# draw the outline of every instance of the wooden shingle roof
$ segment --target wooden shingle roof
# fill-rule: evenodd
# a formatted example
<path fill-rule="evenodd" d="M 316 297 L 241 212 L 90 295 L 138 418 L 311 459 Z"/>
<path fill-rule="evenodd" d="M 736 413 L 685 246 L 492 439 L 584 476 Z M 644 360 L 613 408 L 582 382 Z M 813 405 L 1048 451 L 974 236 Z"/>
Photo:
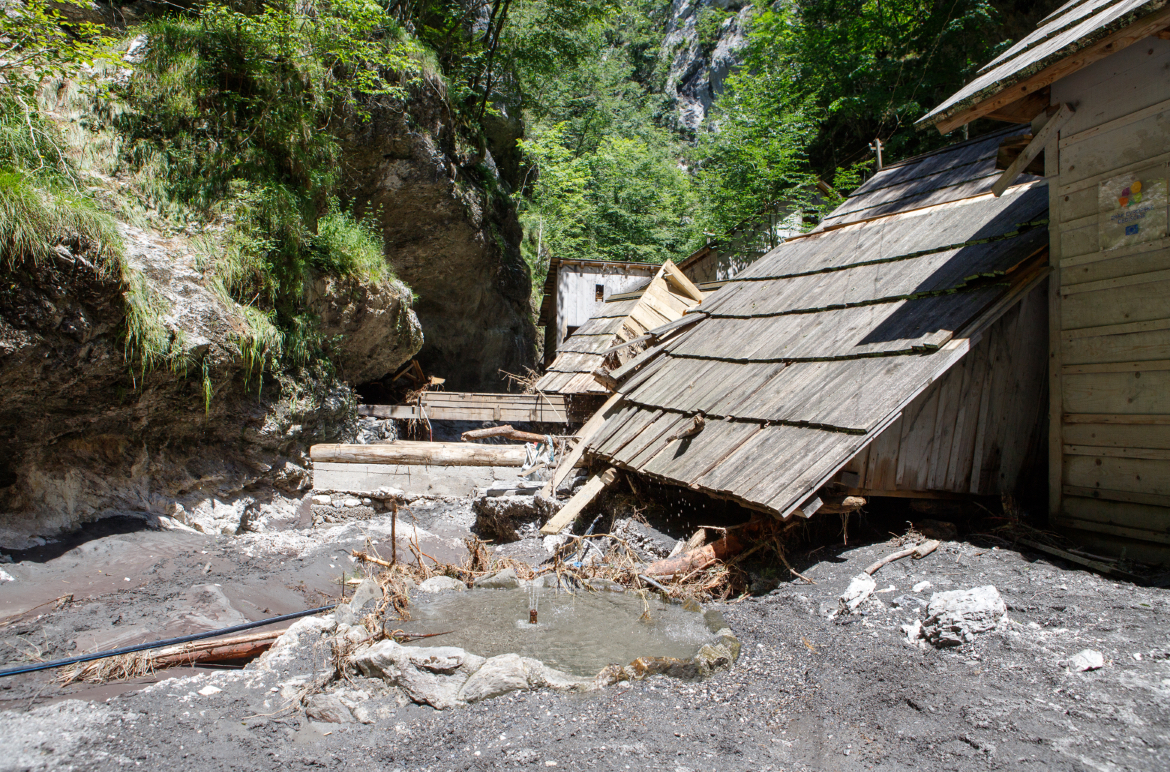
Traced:
<path fill-rule="evenodd" d="M 908 181 L 936 180 L 942 190 L 959 177 L 945 173 L 963 166 L 979 169 L 989 147 L 992 157 L 1002 135 L 936 153 L 879 173 L 828 219 L 822 229 L 782 244 L 701 303 L 706 317 L 668 342 L 661 353 L 619 387 L 625 398 L 590 443 L 590 452 L 617 466 L 740 502 L 781 517 L 786 517 L 899 415 L 899 411 L 964 356 L 974 335 L 994 321 L 1045 275 L 1047 191 L 1042 181 L 1016 185 L 1000 199 L 971 187 L 961 196 L 923 207 L 919 193 L 932 200 L 929 184 L 900 199 L 906 211 L 890 211 L 852 223 L 849 218 L 877 193 Z M 699 413 L 705 417 L 704 429 L 692 437 L 674 438 Z"/>
<path fill-rule="evenodd" d="M 1039 23 L 1036 29 L 982 68 L 971 82 L 917 122 L 925 126 L 936 126 L 943 134 L 984 115 L 995 117 L 994 113 L 1039 93 L 1057 80 L 1093 62 L 1110 55 L 1170 25 L 1170 7 L 1167 0 L 1071 0 Z M 1037 114 L 1047 103 L 1046 97 L 1034 110 Z"/>
<path fill-rule="evenodd" d="M 555 359 L 535 385 L 536 391 L 565 394 L 607 394 L 608 390 L 594 378 L 593 372 L 606 363 L 605 351 L 613 346 L 638 338 L 650 330 L 678 319 L 701 301 L 703 295 L 668 259 L 642 287 L 613 296 L 601 306 L 600 310 L 562 342 Z M 630 347 L 614 356 L 616 366 L 637 353 L 640 349 Z"/>

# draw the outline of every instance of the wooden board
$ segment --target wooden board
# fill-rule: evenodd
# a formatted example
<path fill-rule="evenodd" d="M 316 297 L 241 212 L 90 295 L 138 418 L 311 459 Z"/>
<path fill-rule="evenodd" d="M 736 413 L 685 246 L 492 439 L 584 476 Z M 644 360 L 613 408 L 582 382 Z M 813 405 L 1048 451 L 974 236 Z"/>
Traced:
<path fill-rule="evenodd" d="M 322 444 L 310 446 L 310 458 L 315 462 L 421 465 L 436 466 L 521 466 L 525 460 L 525 447 L 521 445 L 481 445 L 468 443 L 418 442 L 398 440 L 392 443 L 362 445 L 346 444 Z"/>
<path fill-rule="evenodd" d="M 601 474 L 593 476 L 586 483 L 541 529 L 541 533 L 547 535 L 555 535 L 577 518 L 588 504 L 606 487 L 614 482 L 617 477 L 617 472 L 611 468 Z"/>
<path fill-rule="evenodd" d="M 1170 465 L 1164 460 L 1092 456 L 1066 455 L 1063 464 L 1063 484 L 1080 488 L 1170 496 Z"/>
<path fill-rule="evenodd" d="M 1070 414 L 1170 414 L 1170 370 L 1143 371 L 1125 372 L 1070 374 L 1063 376 L 1063 409 Z"/>
<path fill-rule="evenodd" d="M 1164 425 L 1077 424 L 1065 424 L 1062 431 L 1064 442 L 1068 445 L 1085 447 L 1114 448 L 1139 451 L 1143 449 L 1170 449 L 1170 424 Z"/>

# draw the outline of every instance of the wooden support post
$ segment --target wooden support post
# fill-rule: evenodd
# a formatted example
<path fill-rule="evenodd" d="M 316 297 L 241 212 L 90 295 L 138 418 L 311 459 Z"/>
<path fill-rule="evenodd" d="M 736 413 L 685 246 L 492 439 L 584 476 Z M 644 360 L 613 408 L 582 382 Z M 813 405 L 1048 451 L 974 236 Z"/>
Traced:
<path fill-rule="evenodd" d="M 541 528 L 541 533 L 547 535 L 555 535 L 577 518 L 587 505 L 593 501 L 603 490 L 617 479 L 617 469 L 610 468 L 601 474 L 593 477 L 572 497 L 560 511 Z"/>
<path fill-rule="evenodd" d="M 1011 185 L 1038 154 L 1042 151 L 1049 141 L 1072 116 L 1075 110 L 1067 103 L 1061 105 L 1057 112 L 1050 118 L 992 187 L 992 193 L 999 198 Z"/>
<path fill-rule="evenodd" d="M 615 409 L 622 397 L 622 394 L 613 394 L 585 424 L 577 434 L 578 441 L 575 447 L 565 456 L 557 467 L 551 479 L 541 491 L 541 495 L 547 498 L 555 496 L 556 489 L 574 467 L 580 463 L 586 447 L 593 436 Z"/>

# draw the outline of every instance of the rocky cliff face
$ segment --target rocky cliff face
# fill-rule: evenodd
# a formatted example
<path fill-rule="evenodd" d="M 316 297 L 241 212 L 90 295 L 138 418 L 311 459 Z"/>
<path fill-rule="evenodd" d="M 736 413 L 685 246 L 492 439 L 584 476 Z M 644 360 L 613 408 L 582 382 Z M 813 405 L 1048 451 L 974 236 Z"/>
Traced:
<path fill-rule="evenodd" d="M 417 296 L 414 305 L 425 339 L 418 357 L 427 373 L 446 378 L 448 390 L 501 391 L 500 369 L 515 373 L 534 365 L 536 336 L 530 306 L 531 274 L 518 249 L 523 233 L 513 205 L 502 191 L 506 185 L 488 148 L 463 145 L 452 127 L 455 123 L 436 84 L 427 88 L 404 111 L 385 106 L 373 108 L 368 121 L 352 124 L 345 139 L 345 172 L 358 212 L 372 211 L 381 223 L 388 260 Z M 512 136 L 511 147 L 499 150 L 513 153 L 519 130 L 496 126 L 493 135 Z"/>
<path fill-rule="evenodd" d="M 61 244 L 55 263 L 4 270 L 0 289 L 0 485 L 0 545 L 19 549 L 33 536 L 53 534 L 108 515 L 169 516 L 181 523 L 219 531 L 219 520 L 236 529 L 275 495 L 298 496 L 311 483 L 305 468 L 309 443 L 348 440 L 355 430 L 354 396 L 347 384 L 327 374 L 301 371 L 296 378 L 245 368 L 237 340 L 246 325 L 237 308 L 226 304 L 205 286 L 189 242 L 122 225 L 127 262 L 165 306 L 164 324 L 187 364 L 185 371 L 140 370 L 127 360 L 125 344 L 126 286 L 121 278 L 96 271 L 80 247 Z M 379 377 L 408 359 L 418 349 L 419 331 L 403 287 L 340 287 L 335 280 L 312 280 L 305 295 L 331 335 L 340 372 L 351 377 Z"/>
<path fill-rule="evenodd" d="M 739 53 L 746 43 L 746 30 L 754 6 L 733 0 L 674 0 L 662 50 L 669 64 L 666 92 L 676 99 L 679 123 L 693 132 L 701 126 L 721 90 L 727 77 L 740 64 Z"/>

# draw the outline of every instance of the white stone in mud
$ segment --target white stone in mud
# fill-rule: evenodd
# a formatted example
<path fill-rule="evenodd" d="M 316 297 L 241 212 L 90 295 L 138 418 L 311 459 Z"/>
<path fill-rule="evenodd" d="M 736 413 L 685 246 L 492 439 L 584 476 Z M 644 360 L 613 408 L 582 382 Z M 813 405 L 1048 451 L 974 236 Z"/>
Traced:
<path fill-rule="evenodd" d="M 455 647 L 436 647 L 424 648 L 404 647 L 387 639 L 354 655 L 351 661 L 365 677 L 377 677 L 402 688 L 413 701 L 428 704 L 437 709 L 446 709 L 461 704 L 460 692 L 465 683 L 485 662 L 484 658 Z"/>
<path fill-rule="evenodd" d="M 564 691 L 573 690 L 584 690 L 593 686 L 592 680 L 576 677 L 548 667 L 538 660 L 522 657 L 513 652 L 488 659 L 471 677 L 461 689 L 459 697 L 463 702 L 472 703 L 520 690 L 547 688 Z"/>
<path fill-rule="evenodd" d="M 313 720 L 326 723 L 354 723 L 354 715 L 338 696 L 331 694 L 319 694 L 311 697 L 306 707 L 306 716 Z"/>
<path fill-rule="evenodd" d="M 838 613 L 852 612 L 873 593 L 876 588 L 876 582 L 872 577 L 863 573 L 853 577 L 845 592 L 839 597 Z"/>
<path fill-rule="evenodd" d="M 1081 672 L 1099 669 L 1104 667 L 1105 663 L 1103 655 L 1098 651 L 1089 649 L 1085 649 L 1073 656 L 1068 663 L 1070 669 L 1076 672 Z"/>
<path fill-rule="evenodd" d="M 292 675 L 310 673 L 320 669 L 331 647 L 325 637 L 335 631 L 337 626 L 333 614 L 322 617 L 308 617 L 295 621 L 254 664 L 249 666 L 264 670 Z"/>
<path fill-rule="evenodd" d="M 513 568 L 507 568 L 496 573 L 479 578 L 474 583 L 474 587 L 482 589 L 515 589 L 520 586 L 520 582 Z"/>
<path fill-rule="evenodd" d="M 1006 615 L 1006 607 L 996 588 L 989 585 L 971 589 L 934 593 L 927 608 L 927 617 L 923 627 L 924 637 L 936 646 L 948 646 L 959 645 L 974 640 L 975 635 L 997 627 Z"/>
<path fill-rule="evenodd" d="M 451 577 L 443 576 L 435 576 L 424 581 L 417 586 L 417 591 L 425 593 L 435 593 L 447 590 L 466 590 L 466 585 L 462 582 Z"/>

